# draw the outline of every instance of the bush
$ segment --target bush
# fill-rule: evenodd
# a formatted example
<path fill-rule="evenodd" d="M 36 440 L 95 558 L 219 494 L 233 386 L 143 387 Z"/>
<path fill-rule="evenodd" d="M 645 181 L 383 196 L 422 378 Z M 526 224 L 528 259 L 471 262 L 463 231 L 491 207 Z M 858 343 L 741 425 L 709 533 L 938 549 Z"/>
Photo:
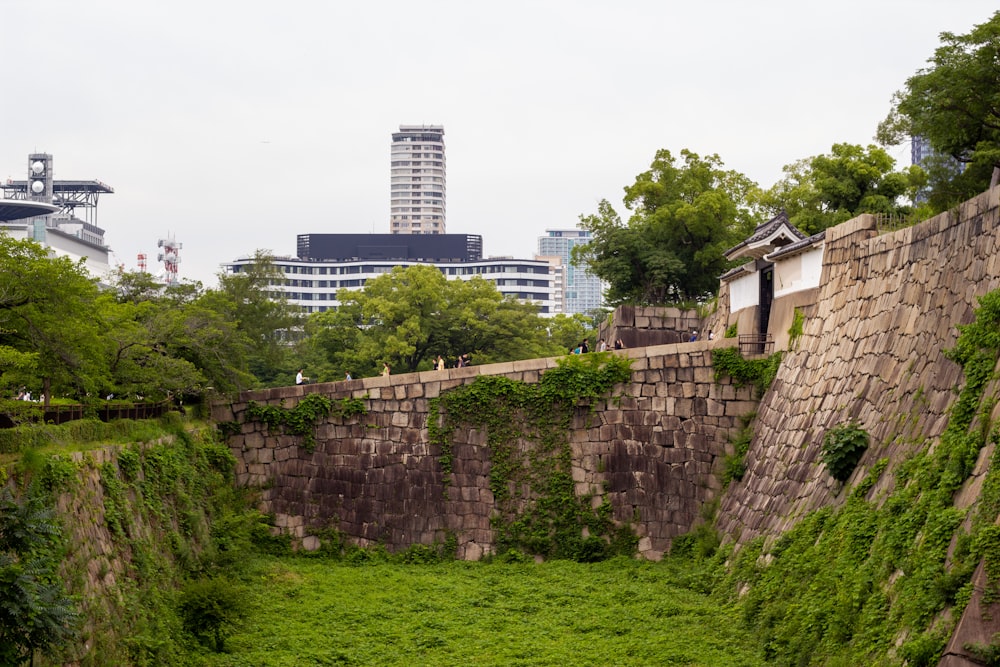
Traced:
<path fill-rule="evenodd" d="M 245 614 L 244 606 L 240 592 L 237 587 L 228 580 L 220 578 L 210 578 L 197 580 L 187 584 L 181 594 L 179 604 L 179 612 L 186 630 L 203 641 L 212 640 L 215 652 L 223 652 L 225 640 Z"/>
<path fill-rule="evenodd" d="M 822 456 L 824 463 L 832 476 L 840 482 L 846 482 L 856 467 L 869 444 L 869 435 L 855 422 L 829 429 L 824 437 L 822 448 Z"/>

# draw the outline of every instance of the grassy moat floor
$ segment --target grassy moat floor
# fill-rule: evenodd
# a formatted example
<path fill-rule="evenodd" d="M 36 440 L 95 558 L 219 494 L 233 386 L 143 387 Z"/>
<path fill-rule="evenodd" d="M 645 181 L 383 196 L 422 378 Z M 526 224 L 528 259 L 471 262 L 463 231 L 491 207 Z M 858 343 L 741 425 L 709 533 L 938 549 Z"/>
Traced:
<path fill-rule="evenodd" d="M 561 667 L 618 665 L 763 666 L 731 611 L 716 604 L 677 565 L 620 559 L 594 564 L 566 562 L 526 563 L 348 564 L 321 559 L 275 558 L 259 561 L 245 583 L 249 614 L 236 633 L 228 638 L 224 654 L 203 654 L 204 664 L 213 666 L 394 665 L 557 665 Z"/>

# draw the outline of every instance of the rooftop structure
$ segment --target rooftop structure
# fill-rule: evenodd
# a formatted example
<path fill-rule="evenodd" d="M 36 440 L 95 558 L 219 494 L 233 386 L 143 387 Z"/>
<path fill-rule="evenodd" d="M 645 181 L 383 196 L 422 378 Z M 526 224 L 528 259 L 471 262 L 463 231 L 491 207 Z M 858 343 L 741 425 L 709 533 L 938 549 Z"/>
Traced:
<path fill-rule="evenodd" d="M 56 206 L 39 202 L 10 199 L 0 199 L 0 223 L 17 220 L 21 220 L 38 216 L 46 216 L 60 209 Z"/>
<path fill-rule="evenodd" d="M 31 239 L 45 246 L 56 256 L 66 256 L 76 260 L 84 258 L 88 273 L 101 280 L 108 274 L 110 249 L 104 241 L 104 230 L 96 225 L 96 207 L 100 194 L 115 192 L 111 187 L 99 181 L 56 181 L 53 177 L 53 162 L 51 154 L 35 153 L 28 156 L 27 177 L 24 181 L 10 179 L 0 185 L 4 195 L 0 202 L 0 228 L 15 239 Z M 79 209 L 84 218 L 76 216 Z"/>
<path fill-rule="evenodd" d="M 476 261 L 482 259 L 482 239 L 481 235 L 457 234 L 443 234 L 434 236 L 420 235 L 410 235 L 403 238 L 399 235 L 389 234 L 302 234 L 297 237 L 297 254 L 299 259 L 317 261 L 364 259 L 391 260 L 433 261 Z"/>

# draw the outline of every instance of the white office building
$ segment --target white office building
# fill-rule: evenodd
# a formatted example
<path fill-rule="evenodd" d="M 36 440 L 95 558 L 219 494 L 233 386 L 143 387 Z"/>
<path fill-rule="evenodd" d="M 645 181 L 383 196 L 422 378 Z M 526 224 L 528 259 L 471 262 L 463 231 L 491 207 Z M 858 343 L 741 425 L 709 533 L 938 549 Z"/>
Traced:
<path fill-rule="evenodd" d="M 390 234 L 446 234 L 446 164 L 443 126 L 427 125 L 400 125 L 399 131 L 392 134 L 391 155 L 391 171 Z"/>
<path fill-rule="evenodd" d="M 571 262 L 572 248 L 591 241 L 591 234 L 588 230 L 574 229 L 548 229 L 546 235 L 538 238 L 538 256 L 558 256 L 562 263 L 562 312 L 569 314 L 589 314 L 605 308 L 604 295 L 607 285 L 597 277 L 591 274 L 582 267 L 574 266 Z"/>
<path fill-rule="evenodd" d="M 477 275 L 494 284 L 501 295 L 537 305 L 540 316 L 554 315 L 559 296 L 555 288 L 553 272 L 547 261 L 504 258 L 495 258 L 474 261 L 432 262 L 394 259 L 390 260 L 364 259 L 318 261 L 287 257 L 274 257 L 271 262 L 283 276 L 283 280 L 274 285 L 275 291 L 283 294 L 291 305 L 300 307 L 303 313 L 323 312 L 340 306 L 335 295 L 342 288 L 361 289 L 368 280 L 390 272 L 395 266 L 434 265 L 450 280 L 469 280 Z M 254 263 L 254 257 L 243 257 L 223 266 L 228 273 L 238 273 Z"/>

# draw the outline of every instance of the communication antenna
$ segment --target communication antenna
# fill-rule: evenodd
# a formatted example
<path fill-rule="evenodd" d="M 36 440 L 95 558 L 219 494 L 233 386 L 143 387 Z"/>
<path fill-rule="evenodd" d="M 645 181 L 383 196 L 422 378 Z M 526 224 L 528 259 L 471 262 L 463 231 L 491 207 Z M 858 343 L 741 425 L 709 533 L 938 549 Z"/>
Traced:
<path fill-rule="evenodd" d="M 179 281 L 178 276 L 178 265 L 180 261 L 179 252 L 182 248 L 182 244 L 177 242 L 172 235 L 167 238 L 158 240 L 158 247 L 162 248 L 162 252 L 158 253 L 157 260 L 164 263 L 165 284 L 170 285 L 177 285 Z"/>

